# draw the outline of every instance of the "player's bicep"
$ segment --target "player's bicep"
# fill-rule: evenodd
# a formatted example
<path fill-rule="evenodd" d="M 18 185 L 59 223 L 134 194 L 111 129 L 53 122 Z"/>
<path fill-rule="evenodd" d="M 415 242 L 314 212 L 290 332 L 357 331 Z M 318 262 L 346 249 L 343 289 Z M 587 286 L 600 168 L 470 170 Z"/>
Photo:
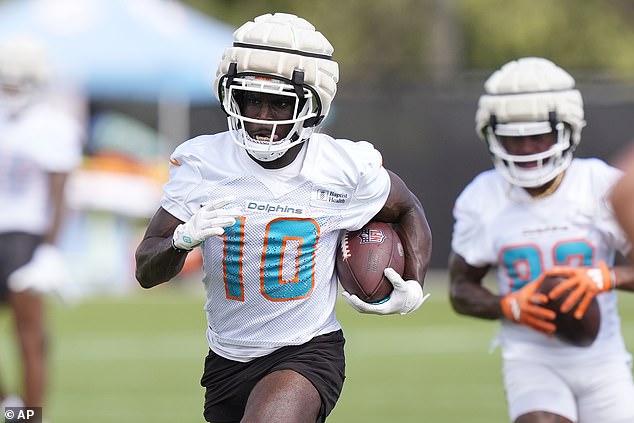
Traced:
<path fill-rule="evenodd" d="M 476 267 L 468 264 L 464 257 L 454 251 L 451 251 L 449 259 L 449 271 L 450 283 L 453 285 L 460 285 L 466 283 L 474 283 L 480 285 L 482 284 L 482 280 L 488 271 L 490 266 Z"/>
<path fill-rule="evenodd" d="M 373 220 L 376 220 L 395 223 L 399 221 L 402 215 L 416 209 L 421 209 L 422 213 L 422 207 L 419 201 L 412 193 L 400 177 L 391 171 L 387 170 L 390 178 L 390 190 L 385 203 Z"/>
<path fill-rule="evenodd" d="M 383 207 L 373 220 L 394 223 L 398 224 L 396 229 L 401 239 L 405 254 L 405 271 L 403 275 L 405 278 L 414 279 L 422 283 L 424 279 L 431 260 L 432 240 L 431 230 L 427 221 L 422 205 L 418 199 L 398 176 L 392 172 L 388 171 L 391 184 L 390 192 Z"/>

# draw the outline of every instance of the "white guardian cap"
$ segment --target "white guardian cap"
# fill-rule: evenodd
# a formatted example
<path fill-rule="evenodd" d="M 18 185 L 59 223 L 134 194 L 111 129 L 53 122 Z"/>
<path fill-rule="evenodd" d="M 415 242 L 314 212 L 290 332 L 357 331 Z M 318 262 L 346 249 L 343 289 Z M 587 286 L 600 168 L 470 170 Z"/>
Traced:
<path fill-rule="evenodd" d="M 510 183 L 524 187 L 538 187 L 550 181 L 567 168 L 571 163 L 574 151 L 580 141 L 582 129 L 585 125 L 582 95 L 575 87 L 575 81 L 570 74 L 549 60 L 537 57 L 525 57 L 507 63 L 491 75 L 485 83 L 485 94 L 480 97 L 476 114 L 476 131 L 479 137 L 487 143 L 495 167 Z M 557 141 L 550 149 L 541 153 L 526 155 L 510 155 L 499 141 L 497 136 L 526 136 L 546 134 L 555 131 Z M 518 166 L 518 163 L 536 162 L 538 166 L 529 168 Z"/>
<path fill-rule="evenodd" d="M 32 102 L 49 81 L 51 71 L 48 56 L 45 49 L 37 42 L 29 38 L 16 36 L 2 40 L 0 44 L 0 105 L 6 108 L 11 113 L 17 112 Z"/>
<path fill-rule="evenodd" d="M 229 128 L 236 142 L 249 151 L 252 156 L 261 161 L 270 161 L 279 158 L 290 148 L 308 139 L 316 127 L 321 124 L 327 115 L 336 92 L 339 72 L 337 62 L 332 60 L 333 48 L 329 41 L 306 20 L 291 14 L 276 13 L 262 15 L 244 24 L 235 31 L 233 45 L 225 50 L 216 74 L 215 91 L 222 107 L 228 117 Z M 247 91 L 254 91 L 262 93 L 289 96 L 294 101 L 295 109 L 291 119 L 282 121 L 263 121 L 242 116 L 238 99 Z M 266 123 L 274 126 L 292 124 L 293 128 L 285 138 L 275 141 L 272 135 L 269 140 L 252 139 L 244 128 L 244 122 Z"/>

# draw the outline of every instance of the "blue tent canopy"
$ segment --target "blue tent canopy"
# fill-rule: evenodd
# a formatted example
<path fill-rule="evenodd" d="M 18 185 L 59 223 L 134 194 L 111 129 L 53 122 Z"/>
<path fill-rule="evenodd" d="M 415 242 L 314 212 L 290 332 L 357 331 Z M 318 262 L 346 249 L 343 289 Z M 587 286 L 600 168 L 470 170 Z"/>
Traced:
<path fill-rule="evenodd" d="M 173 97 L 196 103 L 216 103 L 213 91 L 213 82 L 217 65 L 225 48 L 231 45 L 234 28 L 172 0 L 10 0 L 0 4 L 0 39 L 15 35 L 24 35 L 37 38 L 49 51 L 58 77 L 78 84 L 89 97 L 96 99 L 152 101 Z"/>

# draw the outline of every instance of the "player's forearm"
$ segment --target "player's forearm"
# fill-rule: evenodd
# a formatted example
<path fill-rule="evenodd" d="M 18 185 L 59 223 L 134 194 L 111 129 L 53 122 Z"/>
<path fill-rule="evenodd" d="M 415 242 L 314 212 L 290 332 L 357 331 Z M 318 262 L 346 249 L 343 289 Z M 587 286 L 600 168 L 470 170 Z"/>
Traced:
<path fill-rule="evenodd" d="M 142 287 L 146 288 L 150 288 L 170 280 L 174 277 L 182 270 L 188 252 L 178 251 L 171 246 L 171 238 L 152 237 L 144 239 L 140 244 L 136 251 L 135 257 L 136 261 L 136 278 Z"/>
<path fill-rule="evenodd" d="M 397 228 L 402 243 L 405 251 L 405 262 L 404 279 L 412 279 L 417 280 L 422 286 L 428 269 L 431 258 L 432 240 L 431 231 L 423 213 L 421 209 L 413 208 L 411 211 L 402 215 Z"/>
<path fill-rule="evenodd" d="M 424 210 L 419 200 L 408 188 L 399 176 L 388 170 L 391 183 L 390 195 L 382 209 L 374 218 L 379 221 L 394 223 L 397 225 L 396 229 L 402 242 L 405 253 L 404 279 L 417 280 L 422 286 L 431 258 L 431 231 L 425 216 Z"/>
<path fill-rule="evenodd" d="M 500 303 L 501 297 L 492 293 L 486 288 L 481 285 L 471 282 L 464 281 L 460 283 L 452 282 L 450 286 L 450 302 L 453 308 L 457 313 L 474 317 L 485 319 L 498 319 L 503 316 Z"/>
<path fill-rule="evenodd" d="M 49 244 L 55 244 L 57 240 L 63 221 L 66 211 L 66 206 L 64 194 L 65 187 L 68 175 L 65 173 L 49 173 L 49 195 L 51 202 L 51 220 L 49 228 L 42 241 Z"/>
<path fill-rule="evenodd" d="M 485 319 L 500 319 L 503 315 L 500 302 L 502 297 L 494 294 L 482 284 L 483 279 L 488 272 L 490 266 L 480 267 L 476 267 L 469 265 L 463 257 L 457 253 L 452 251 L 449 258 L 449 271 L 450 287 L 449 291 L 450 303 L 456 312 L 462 314 Z"/>
<path fill-rule="evenodd" d="M 627 171 L 615 185 L 612 190 L 609 197 L 612 204 L 615 216 L 617 220 L 630 240 L 634 243 L 634 159 L 630 158 Z M 634 260 L 634 253 L 630 253 L 630 258 Z"/>
<path fill-rule="evenodd" d="M 615 280 L 616 284 L 615 289 L 634 292 L 634 266 L 618 266 L 613 268 L 615 276 Z"/>

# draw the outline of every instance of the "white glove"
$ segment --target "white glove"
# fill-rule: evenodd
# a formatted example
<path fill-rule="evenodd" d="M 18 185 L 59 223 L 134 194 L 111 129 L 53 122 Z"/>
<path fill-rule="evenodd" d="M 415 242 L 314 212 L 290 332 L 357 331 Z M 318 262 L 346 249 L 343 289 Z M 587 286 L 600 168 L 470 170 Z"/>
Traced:
<path fill-rule="evenodd" d="M 190 250 L 197 246 L 208 238 L 224 234 L 224 228 L 236 224 L 235 218 L 244 214 L 239 208 L 227 209 L 222 209 L 222 207 L 234 201 L 234 197 L 227 197 L 212 203 L 204 205 L 185 223 L 178 225 L 174 232 L 172 243 L 174 247 L 183 250 Z"/>
<path fill-rule="evenodd" d="M 415 311 L 423 304 L 431 294 L 424 294 L 421 286 L 418 281 L 412 280 L 404 280 L 393 268 L 385 268 L 384 274 L 392 284 L 394 289 L 388 298 L 382 302 L 373 304 L 362 301 L 356 295 L 352 295 L 345 291 L 341 293 L 351 307 L 361 313 L 376 314 L 384 315 L 398 313 L 402 315 Z"/>
<path fill-rule="evenodd" d="M 14 292 L 19 292 L 30 290 L 44 294 L 54 293 L 59 295 L 63 299 L 66 286 L 72 284 L 73 277 L 61 252 L 54 246 L 50 244 L 42 244 L 36 248 L 32 258 L 27 264 L 17 269 L 9 275 L 7 280 L 9 289 Z"/>

